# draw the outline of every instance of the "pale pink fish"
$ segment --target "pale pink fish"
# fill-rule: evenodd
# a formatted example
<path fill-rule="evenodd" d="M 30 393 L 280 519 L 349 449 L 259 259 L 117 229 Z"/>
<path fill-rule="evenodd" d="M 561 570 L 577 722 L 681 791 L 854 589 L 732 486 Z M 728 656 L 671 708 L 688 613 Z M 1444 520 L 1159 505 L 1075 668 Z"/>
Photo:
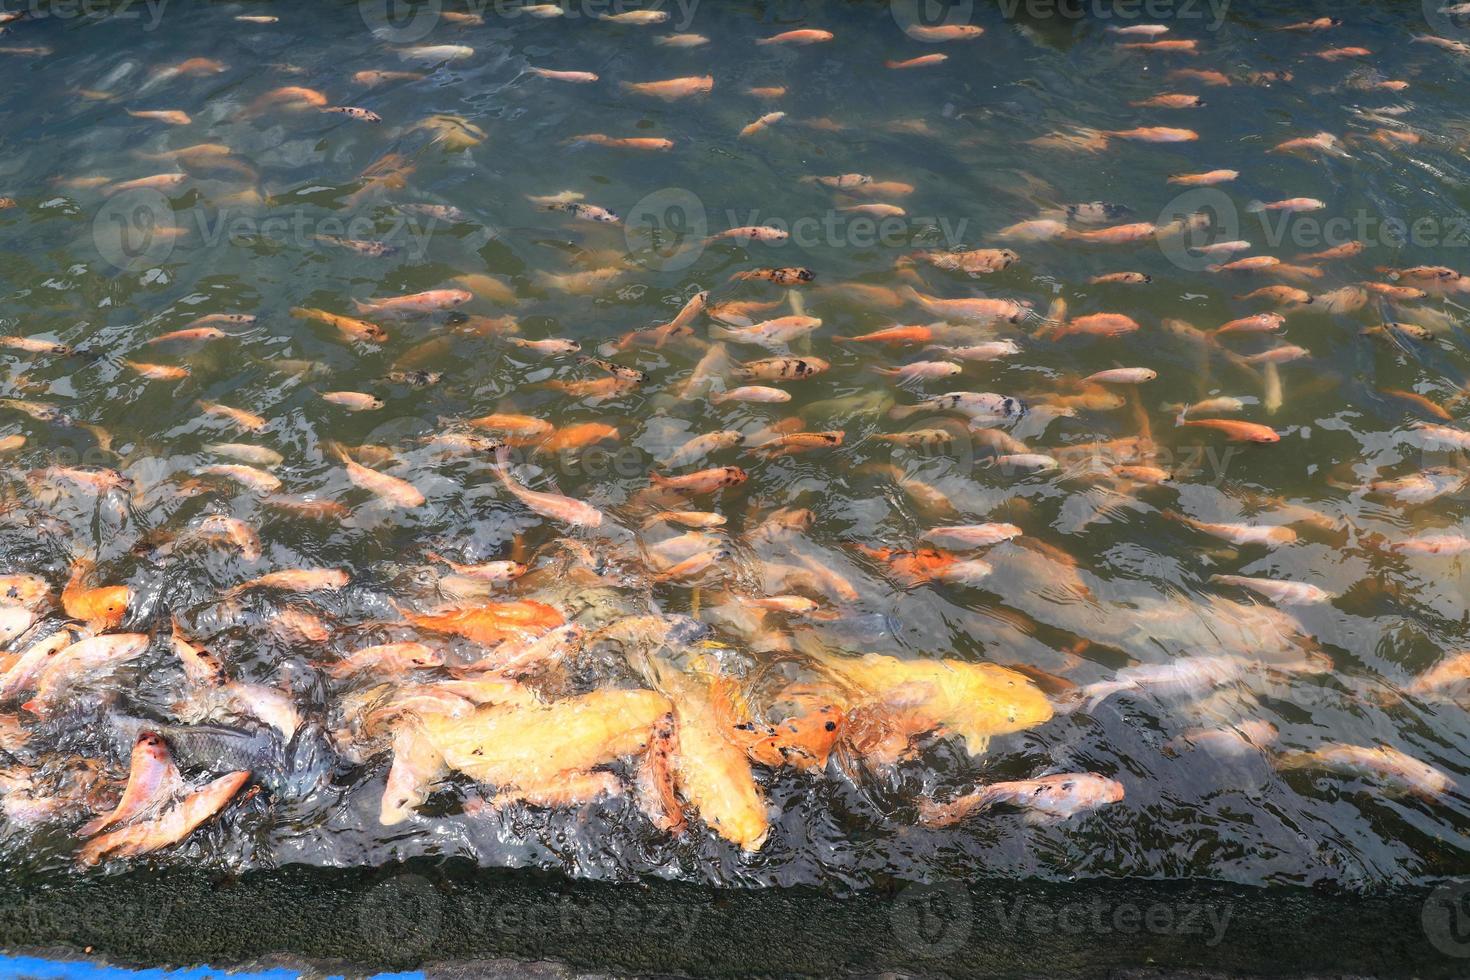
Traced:
<path fill-rule="evenodd" d="M 1097 372 L 1083 379 L 1083 383 L 1141 384 L 1154 380 L 1158 377 L 1157 372 L 1151 369 L 1139 367 L 1117 368 Z"/>
<path fill-rule="evenodd" d="M 768 386 L 751 385 L 738 387 L 732 390 L 711 394 L 710 401 L 714 404 L 721 404 L 732 401 L 760 403 L 777 403 L 790 401 L 792 396 L 789 392 Z"/>
<path fill-rule="evenodd" d="M 968 346 L 927 345 L 924 350 L 935 350 L 943 353 L 952 358 L 968 361 L 987 361 L 1000 359 L 1020 353 L 1021 348 L 1014 341 L 1003 340 L 999 341 L 991 341 Z"/>
<path fill-rule="evenodd" d="M 250 778 L 250 771 L 237 771 L 217 779 L 189 795 L 156 818 L 106 833 L 89 842 L 78 854 L 78 862 L 85 866 L 94 865 L 109 854 L 119 858 L 135 857 L 181 841 L 222 808 Z"/>
<path fill-rule="evenodd" d="M 1125 794 L 1124 786 L 1116 780 L 1093 773 L 1064 773 L 1021 781 L 994 783 L 944 804 L 928 800 L 919 800 L 920 821 L 929 826 L 947 826 L 958 822 L 972 813 L 999 804 L 1009 804 L 1026 809 L 1025 823 L 1043 824 L 1063 821 L 1077 814 L 1122 801 Z"/>
<path fill-rule="evenodd" d="M 416 669 L 442 666 L 444 662 L 443 653 L 422 643 L 410 641 L 373 645 L 361 648 L 327 667 L 327 673 L 336 678 L 347 677 L 359 672 L 370 671 L 377 676 L 400 674 Z"/>
<path fill-rule="evenodd" d="M 37 614 L 32 610 L 20 605 L 6 605 L 0 606 L 0 644 L 5 644 L 14 640 L 29 630 L 36 620 Z"/>
<path fill-rule="evenodd" d="M 1408 474 L 1402 477 L 1372 480 L 1367 487 L 1368 491 L 1379 494 L 1385 494 L 1403 502 L 1413 504 L 1423 504 L 1458 491 L 1466 485 L 1467 474 L 1452 467 L 1428 467 L 1421 471 Z"/>
<path fill-rule="evenodd" d="M 1274 332 L 1280 330 L 1285 322 L 1285 317 L 1281 314 L 1273 312 L 1265 312 L 1231 320 L 1214 330 L 1215 335 L 1230 333 L 1253 333 Z"/>
<path fill-rule="evenodd" d="M 156 733 L 144 731 L 135 741 L 131 756 L 129 776 L 120 800 L 113 810 L 89 821 L 76 831 L 78 836 L 90 837 L 115 824 L 126 825 L 158 811 L 173 799 L 184 786 L 183 780 L 162 737 Z"/>
<path fill-rule="evenodd" d="M 401 296 L 369 301 L 353 300 L 357 312 L 364 315 L 395 316 L 408 316 L 426 314 L 456 307 L 473 299 L 473 294 L 463 289 L 449 288 L 432 290 Z"/>
<path fill-rule="evenodd" d="M 1212 415 L 1231 412 L 1240 412 L 1246 407 L 1246 403 L 1240 398 L 1231 396 L 1218 396 L 1187 405 L 1178 405 L 1170 406 L 1170 410 L 1176 411 L 1181 418 L 1193 415 Z"/>
<path fill-rule="evenodd" d="M 196 475 L 225 477 L 243 485 L 252 490 L 259 492 L 273 492 L 282 486 L 282 481 L 273 475 L 255 467 L 243 464 L 210 464 L 191 471 Z"/>
<path fill-rule="evenodd" d="M 1280 364 L 1302 359 L 1310 356 L 1310 350 L 1294 345 L 1283 345 L 1243 358 L 1244 362 L 1250 364 Z"/>
<path fill-rule="evenodd" d="M 948 361 L 920 361 L 894 368 L 874 366 L 870 369 L 882 375 L 898 378 L 903 381 L 932 379 L 952 376 L 963 371 L 962 365 Z"/>
<path fill-rule="evenodd" d="M 1247 720 L 1228 727 L 1207 729 L 1191 729 L 1172 739 L 1165 746 L 1166 751 L 1176 755 L 1190 749 L 1199 748 L 1212 755 L 1236 758 L 1259 757 L 1265 749 L 1275 743 L 1279 736 L 1279 731 L 1272 723 L 1258 720 Z"/>
<path fill-rule="evenodd" d="M 722 430 L 701 434 L 690 439 L 658 463 L 662 468 L 670 468 L 698 461 L 715 452 L 735 446 L 742 440 L 742 434 L 734 430 Z"/>
<path fill-rule="evenodd" d="M 904 287 L 901 292 L 905 299 L 920 306 L 927 311 L 948 321 L 964 323 L 993 323 L 1001 321 L 1018 322 L 1034 315 L 1025 303 L 1012 300 L 981 297 L 946 299 L 919 293 L 911 287 Z"/>
<path fill-rule="evenodd" d="M 1011 241 L 1045 241 L 1063 235 L 1069 230 L 1065 222 L 1052 219 L 1035 219 L 1014 224 L 995 232 L 992 237 L 1000 240 Z"/>
<path fill-rule="evenodd" d="M 537 76 L 545 79 L 580 84 L 590 83 L 598 81 L 600 76 L 594 72 L 574 70 L 557 70 L 540 67 L 528 66 L 527 70 Z"/>
<path fill-rule="evenodd" d="M 797 315 L 789 315 L 760 322 L 748 327 L 729 327 L 716 325 L 710 328 L 710 337 L 717 339 L 723 339 L 765 346 L 787 345 L 792 341 L 820 327 L 823 320 L 814 317 Z"/>
<path fill-rule="evenodd" d="M 1252 246 L 1250 242 L 1242 240 L 1231 240 L 1197 247 L 1192 249 L 1195 253 L 1210 256 L 1232 254 L 1236 252 L 1249 250 Z"/>
<path fill-rule="evenodd" d="M 381 410 L 385 404 L 381 399 L 365 393 L 352 391 L 334 391 L 321 393 L 322 400 L 354 412 Z"/>
<path fill-rule="evenodd" d="M 1059 469 L 1061 464 L 1055 457 L 1040 453 L 1013 453 L 996 455 L 984 461 L 983 465 L 998 469 L 1004 473 L 1023 472 L 1038 472 Z"/>
<path fill-rule="evenodd" d="M 346 470 L 349 481 L 360 488 L 368 491 L 392 506 L 407 509 L 413 509 L 424 505 L 426 501 L 424 494 L 410 482 L 359 464 L 348 456 L 345 449 L 331 445 L 332 450 Z"/>
<path fill-rule="evenodd" d="M 959 585 L 972 585 L 990 576 L 995 569 L 988 562 L 978 559 L 970 559 L 954 562 L 936 570 L 930 575 L 934 581 Z"/>
<path fill-rule="evenodd" d="M 790 236 L 789 231 L 771 226 L 741 226 L 728 229 L 711 236 L 706 240 L 710 242 L 725 239 L 732 239 L 745 242 L 755 241 L 767 243 L 778 243 L 786 241 Z"/>
<path fill-rule="evenodd" d="M 1405 689 L 1410 693 L 1421 696 L 1439 694 L 1447 689 L 1461 686 L 1470 680 L 1470 651 L 1462 651 L 1449 654 L 1435 665 L 1414 679 Z"/>
<path fill-rule="evenodd" d="M 1394 550 L 1404 553 L 1431 555 L 1458 555 L 1470 550 L 1470 538 L 1461 533 L 1448 533 L 1426 534 L 1398 542 L 1393 545 Z"/>
<path fill-rule="evenodd" d="M 1111 681 L 1095 682 L 1084 687 L 1080 693 L 1090 708 L 1095 708 L 1102 700 L 1115 693 L 1127 691 L 1150 691 L 1171 696 L 1188 696 L 1209 693 L 1226 684 L 1243 678 L 1251 662 L 1238 657 L 1221 655 L 1185 657 L 1165 664 L 1147 664 L 1120 669 Z"/>
<path fill-rule="evenodd" d="M 1210 575 L 1210 581 L 1240 587 L 1262 595 L 1276 602 L 1284 604 L 1311 604 L 1327 602 L 1335 598 L 1334 594 L 1312 584 L 1294 581 L 1221 574 Z"/>
<path fill-rule="evenodd" d="M 577 526 L 596 527 L 601 525 L 605 515 L 595 507 L 577 499 L 553 493 L 533 491 L 519 484 L 513 477 L 508 469 L 509 449 L 503 446 L 497 452 L 496 473 L 508 490 L 530 509 L 543 516 Z"/>
<path fill-rule="evenodd" d="M 444 564 L 451 568 L 456 574 L 485 581 L 501 583 L 513 581 L 526 573 L 529 569 L 525 563 L 512 560 L 501 560 L 475 564 L 463 564 L 452 561 L 432 551 L 426 551 L 425 555 L 430 560 Z"/>
<path fill-rule="evenodd" d="M 1295 213 L 1321 210 L 1327 207 L 1326 203 L 1317 199 L 1302 197 L 1279 200 L 1272 202 L 1252 202 L 1246 206 L 1247 213 L 1257 213 L 1265 211 L 1279 211 L 1285 213 Z"/>
<path fill-rule="evenodd" d="M 1238 545 L 1259 544 L 1274 546 L 1294 543 L 1297 538 L 1296 532 L 1289 527 L 1256 525 L 1237 523 L 1199 521 L 1171 511 L 1165 511 L 1164 515 L 1202 532 Z"/>
<path fill-rule="evenodd" d="M 1470 449 L 1470 431 L 1458 429 L 1442 425 L 1424 422 L 1419 422 L 1415 427 L 1425 442 L 1434 445 L 1443 445 L 1461 449 Z"/>
<path fill-rule="evenodd" d="M 1428 799 L 1438 799 L 1454 788 L 1454 780 L 1442 771 L 1391 746 L 1381 745 L 1371 747 L 1331 742 L 1318 746 L 1315 750 L 1283 752 L 1274 760 L 1278 768 L 1289 769 L 1307 768 L 1333 771 L 1352 776 L 1368 777 L 1408 791 Z"/>
<path fill-rule="evenodd" d="M 22 651 L 0 678 L 0 699 L 8 700 L 23 691 L 32 689 L 36 677 L 54 656 L 89 635 L 89 631 L 78 624 L 68 624 L 45 638 L 37 641 Z"/>
<path fill-rule="evenodd" d="M 147 634 L 119 633 L 84 638 L 52 655 L 35 677 L 33 697 L 22 706 L 36 716 L 46 716 L 53 701 L 72 684 L 90 675 L 136 658 L 148 648 L 150 638 Z"/>
<path fill-rule="evenodd" d="M 924 532 L 919 539 L 943 547 L 967 549 L 981 548 L 1011 540 L 1022 535 L 1022 529 L 1013 524 L 1003 523 L 987 523 L 974 525 L 955 525 L 933 528 Z"/>

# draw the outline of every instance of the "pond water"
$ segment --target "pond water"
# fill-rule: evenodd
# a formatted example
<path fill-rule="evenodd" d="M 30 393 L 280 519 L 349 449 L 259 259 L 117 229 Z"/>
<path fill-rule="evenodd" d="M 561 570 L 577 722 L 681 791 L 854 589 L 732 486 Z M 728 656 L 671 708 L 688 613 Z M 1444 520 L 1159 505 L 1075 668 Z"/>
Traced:
<path fill-rule="evenodd" d="M 162 735 L 157 786 L 116 822 L 136 835 L 80 855 L 105 871 L 144 862 L 240 869 L 298 863 L 349 867 L 433 854 L 595 877 L 858 887 L 888 878 L 1149 876 L 1364 888 L 1466 872 L 1470 726 L 1467 722 L 1466 419 L 1470 20 L 1439 6 L 1155 3 L 1153 8 L 921 3 L 443 5 L 174 3 L 31 6 L 0 37 L 0 334 L 0 436 L 5 442 L 0 571 L 18 576 L 7 617 L 3 852 L 17 874 L 78 875 L 83 823 L 117 806 L 140 732 Z M 107 644 L 25 660 L 67 620 L 142 640 Z M 237 771 L 251 776 L 208 806 L 189 792 Z M 1067 786 L 981 787 L 1060 774 L 1094 774 Z M 735 465 L 688 493 L 659 480 Z M 208 811 L 180 834 L 183 799 Z"/>

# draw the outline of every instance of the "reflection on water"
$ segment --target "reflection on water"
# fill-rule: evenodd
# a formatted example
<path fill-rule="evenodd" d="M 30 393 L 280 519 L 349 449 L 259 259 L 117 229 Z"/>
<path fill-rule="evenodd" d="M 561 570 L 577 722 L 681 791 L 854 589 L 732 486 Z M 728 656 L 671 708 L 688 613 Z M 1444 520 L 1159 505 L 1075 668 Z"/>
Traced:
<path fill-rule="evenodd" d="M 649 12 L 582 7 L 173 4 L 125 11 L 35 7 L 0 36 L 4 451 L 4 798 L 7 862 L 43 874 L 137 860 L 354 865 L 436 853 L 608 878 L 651 874 L 724 883 L 865 883 L 895 875 L 1172 876 L 1363 887 L 1465 870 L 1466 631 L 1464 234 L 1463 17 L 1368 8 L 1335 25 L 1301 9 L 1161 8 L 1153 19 L 955 4 L 938 20 L 898 1 L 785 8 L 696 3 Z"/>

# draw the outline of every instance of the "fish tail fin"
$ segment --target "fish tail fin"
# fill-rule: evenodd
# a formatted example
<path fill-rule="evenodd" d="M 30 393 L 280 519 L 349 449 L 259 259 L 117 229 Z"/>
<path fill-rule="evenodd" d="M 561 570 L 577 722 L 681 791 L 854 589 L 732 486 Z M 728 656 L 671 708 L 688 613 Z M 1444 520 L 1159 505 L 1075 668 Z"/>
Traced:
<path fill-rule="evenodd" d="M 495 446 L 493 451 L 494 461 L 493 466 L 499 478 L 504 482 L 509 482 L 510 478 L 508 467 L 510 462 L 510 447 L 508 443 L 502 442 Z"/>
<path fill-rule="evenodd" d="M 995 794 L 984 787 L 975 792 L 959 797 L 945 804 L 939 803 L 931 798 L 922 798 L 917 801 L 920 824 L 931 827 L 939 827 L 948 826 L 959 822 L 977 811 L 988 808 L 995 803 Z"/>
<path fill-rule="evenodd" d="M 1111 681 L 1091 684 L 1082 689 L 1081 696 L 1078 700 L 1077 708 L 1085 706 L 1088 711 L 1094 710 L 1107 698 L 1113 694 L 1134 688 L 1134 683 L 1127 681 Z"/>
<path fill-rule="evenodd" d="M 673 481 L 669 478 L 664 476 L 656 472 L 650 472 L 649 477 L 650 483 L 654 486 L 669 486 Z"/>
<path fill-rule="evenodd" d="M 896 406 L 890 410 L 889 415 L 890 419 L 899 420 L 905 419 L 925 409 L 924 405 L 915 405 L 911 406 Z"/>
<path fill-rule="evenodd" d="M 1265 203 L 1259 200 L 1254 200 L 1245 205 L 1245 212 L 1253 214 L 1263 212 L 1266 208 Z"/>
<path fill-rule="evenodd" d="M 354 298 L 351 301 L 357 313 L 363 315 L 377 312 L 377 304 L 370 302 L 361 301 Z"/>
<path fill-rule="evenodd" d="M 725 340 L 731 340 L 736 339 L 735 333 L 727 327 L 718 324 L 709 326 L 709 335 L 712 339 Z"/>

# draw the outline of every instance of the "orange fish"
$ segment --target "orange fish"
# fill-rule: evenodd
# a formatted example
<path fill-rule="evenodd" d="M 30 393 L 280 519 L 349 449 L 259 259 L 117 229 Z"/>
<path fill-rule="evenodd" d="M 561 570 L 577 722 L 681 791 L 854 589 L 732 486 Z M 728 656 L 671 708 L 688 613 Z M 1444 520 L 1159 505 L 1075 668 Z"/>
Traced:
<path fill-rule="evenodd" d="M 1126 315 L 1113 313 L 1097 313 L 1074 318 L 1066 323 L 1056 325 L 1048 330 L 1038 332 L 1038 337 L 1045 335 L 1045 339 L 1055 340 L 1070 336 L 1115 337 L 1138 331 L 1141 327 L 1136 321 Z"/>
<path fill-rule="evenodd" d="M 934 53 L 900 61 L 889 60 L 885 62 L 885 67 L 892 69 L 908 69 L 936 65 L 948 60 L 948 56 L 941 53 Z"/>
<path fill-rule="evenodd" d="M 63 609 L 69 617 L 86 622 L 94 628 L 111 629 L 116 627 L 122 622 L 132 598 L 132 591 L 127 586 L 111 586 L 88 588 L 84 584 L 95 569 L 95 564 L 91 559 L 79 559 L 73 564 L 68 582 L 61 594 Z"/>
<path fill-rule="evenodd" d="M 489 646 L 508 640 L 524 639 L 541 635 L 565 624 L 564 618 L 556 609 L 543 603 L 530 600 L 511 600 L 470 607 L 450 608 L 426 615 L 400 609 L 406 621 L 430 631 L 461 636 L 474 642 Z"/>
<path fill-rule="evenodd" d="M 563 427 L 549 436 L 537 447 L 536 451 L 554 453 L 583 448 L 605 440 L 617 441 L 620 437 L 619 431 L 616 427 L 596 422 L 589 422 Z"/>
<path fill-rule="evenodd" d="M 1237 420 L 1217 419 L 1190 419 L 1181 421 L 1178 425 L 1212 429 L 1220 432 L 1233 441 L 1243 441 L 1266 444 L 1280 442 L 1280 435 L 1275 430 L 1265 425 Z"/>
<path fill-rule="evenodd" d="M 868 342 L 898 345 L 905 344 L 926 343 L 935 339 L 933 327 L 924 325 L 898 325 L 861 335 L 848 337 L 834 335 L 833 340 L 840 342 Z"/>
<path fill-rule="evenodd" d="M 121 858 L 135 857 L 181 841 L 221 809 L 240 789 L 250 777 L 250 771 L 237 771 L 217 779 L 191 794 L 156 818 L 107 833 L 89 842 L 78 854 L 78 863 L 87 866 L 94 865 L 109 854 Z"/>
<path fill-rule="evenodd" d="M 649 82 L 636 83 L 624 81 L 620 84 L 625 90 L 636 94 L 645 95 L 669 101 L 709 93 L 713 89 L 714 80 L 711 75 L 701 76 L 685 77 Z"/>

